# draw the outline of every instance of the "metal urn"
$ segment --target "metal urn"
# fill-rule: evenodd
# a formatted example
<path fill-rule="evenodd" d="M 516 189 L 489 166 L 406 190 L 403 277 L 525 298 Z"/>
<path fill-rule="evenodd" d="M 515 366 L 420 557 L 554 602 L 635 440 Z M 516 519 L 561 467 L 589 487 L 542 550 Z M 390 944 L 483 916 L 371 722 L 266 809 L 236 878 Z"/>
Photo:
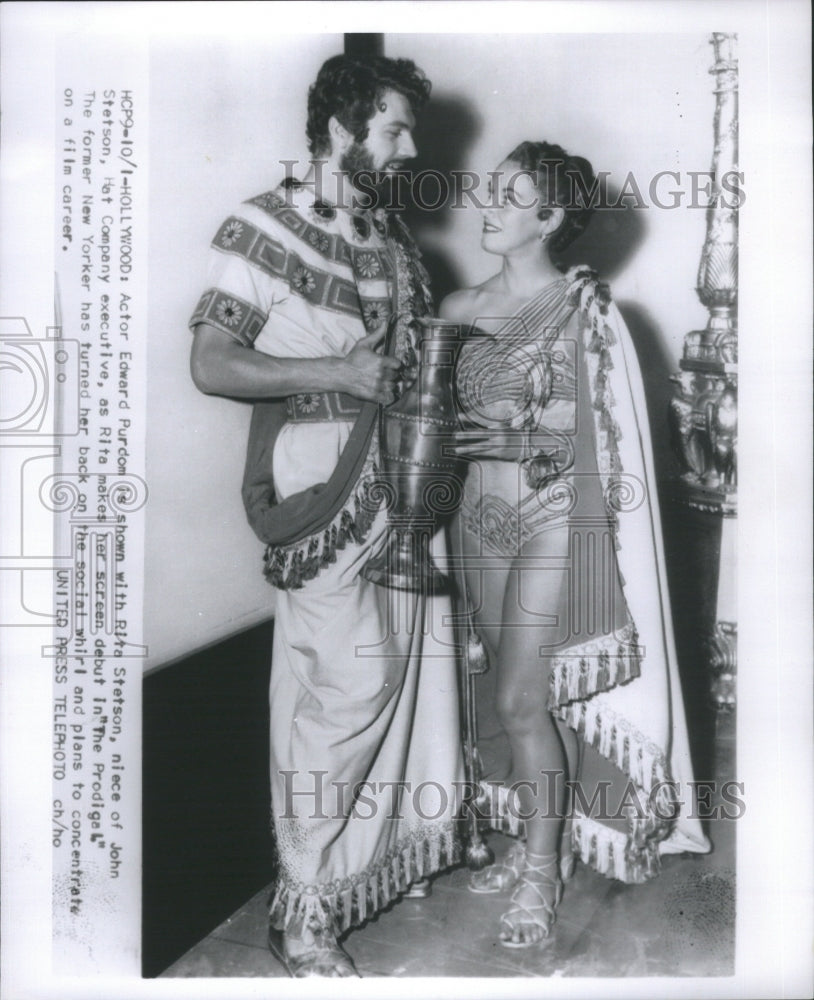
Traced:
<path fill-rule="evenodd" d="M 379 480 L 388 502 L 388 532 L 384 547 L 369 560 L 362 571 L 362 576 L 371 582 L 396 589 L 428 593 L 453 590 L 451 580 L 435 566 L 430 551 L 430 542 L 442 519 L 457 510 L 462 496 L 461 464 L 451 451 L 457 420 L 453 401 L 452 374 L 461 338 L 460 325 L 432 317 L 425 317 L 412 321 L 419 330 L 417 377 L 398 400 L 380 412 L 380 447 L 381 469 Z"/>

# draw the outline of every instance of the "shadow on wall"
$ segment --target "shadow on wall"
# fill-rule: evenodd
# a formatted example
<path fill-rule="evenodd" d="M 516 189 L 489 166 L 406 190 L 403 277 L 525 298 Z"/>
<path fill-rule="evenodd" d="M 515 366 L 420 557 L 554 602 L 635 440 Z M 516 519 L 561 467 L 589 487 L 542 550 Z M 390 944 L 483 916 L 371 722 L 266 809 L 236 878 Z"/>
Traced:
<path fill-rule="evenodd" d="M 616 302 L 631 335 L 642 375 L 652 440 L 656 478 L 658 485 L 679 473 L 678 461 L 672 449 L 668 419 L 668 408 L 675 388 L 669 377 L 678 369 L 675 360 L 665 348 L 659 324 L 644 308 L 633 302 Z"/>
<path fill-rule="evenodd" d="M 602 280 L 610 282 L 623 271 L 639 250 L 646 236 L 646 223 L 642 210 L 623 205 L 618 208 L 599 208 L 595 211 L 588 227 L 560 256 L 560 263 L 567 268 L 577 264 L 587 264 L 597 272 Z M 607 198 L 612 199 L 614 194 L 610 191 Z"/>
<path fill-rule="evenodd" d="M 597 271 L 602 280 L 610 282 L 629 264 L 641 247 L 646 236 L 647 226 L 644 210 L 619 201 L 620 192 L 616 188 L 603 185 L 598 196 L 599 203 L 584 233 L 561 254 L 561 264 L 567 267 L 579 264 L 587 264 Z M 606 205 L 614 207 L 600 207 Z"/>
<path fill-rule="evenodd" d="M 613 207 L 596 209 L 586 230 L 562 255 L 561 264 L 567 267 L 584 262 L 598 272 L 602 280 L 610 283 L 613 292 L 613 279 L 629 266 L 635 268 L 635 256 L 646 251 L 647 221 L 646 210 L 632 206 L 620 198 L 620 189 L 612 187 L 602 187 L 599 204 Z M 668 421 L 668 406 L 674 390 L 670 378 L 676 368 L 676 363 L 666 348 L 661 323 L 643 307 L 632 301 L 616 302 L 628 327 L 636 352 L 643 380 L 653 447 L 656 477 L 658 482 L 677 474 L 677 463 L 671 451 Z"/>
<path fill-rule="evenodd" d="M 424 191 L 411 191 L 411 197 L 403 215 L 421 250 L 424 264 L 432 278 L 432 287 L 436 302 L 440 302 L 446 295 L 463 286 L 463 277 L 454 265 L 454 254 L 440 249 L 444 231 L 448 229 L 455 188 L 451 179 L 453 172 L 471 169 L 470 149 L 481 133 L 482 118 L 470 100 L 447 94 L 434 95 L 419 119 L 414 133 L 418 154 L 409 166 L 415 176 L 431 172 L 442 175 L 446 183 L 427 178 Z M 421 199 L 431 207 L 422 208 L 415 203 Z"/>

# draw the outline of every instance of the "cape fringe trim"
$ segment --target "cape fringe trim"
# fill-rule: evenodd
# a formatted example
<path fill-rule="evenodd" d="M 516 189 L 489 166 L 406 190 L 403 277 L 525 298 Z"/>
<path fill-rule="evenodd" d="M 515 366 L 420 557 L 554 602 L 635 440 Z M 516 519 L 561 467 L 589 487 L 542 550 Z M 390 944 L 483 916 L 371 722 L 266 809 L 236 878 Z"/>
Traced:
<path fill-rule="evenodd" d="M 367 537 L 380 508 L 383 497 L 375 495 L 375 480 L 378 470 L 376 464 L 366 464 L 356 486 L 343 507 L 326 528 L 289 546 L 267 545 L 264 556 L 264 573 L 268 581 L 277 588 L 287 590 L 299 589 L 307 582 L 315 578 L 323 567 L 336 562 L 337 552 L 345 548 L 349 541 L 361 544 Z"/>
<path fill-rule="evenodd" d="M 571 648 L 571 655 L 554 659 L 549 710 L 584 741 L 617 767 L 627 780 L 620 802 L 613 807 L 627 820 L 628 834 L 615 830 L 571 807 L 573 823 L 572 844 L 574 853 L 601 873 L 628 882 L 642 882 L 660 873 L 658 844 L 670 834 L 677 811 L 676 794 L 664 750 L 595 696 L 640 675 L 640 654 L 635 630 L 631 622 L 619 636 L 612 636 Z M 481 795 L 475 804 L 480 818 L 492 829 L 523 839 L 526 827 L 516 795 L 510 796 L 511 788 L 499 782 L 481 782 Z"/>
<path fill-rule="evenodd" d="M 660 874 L 661 867 L 658 840 L 633 848 L 629 837 L 622 832 L 604 825 L 591 817 L 575 814 L 572 823 L 572 847 L 574 855 L 602 875 L 630 884 L 640 884 Z"/>
<path fill-rule="evenodd" d="M 593 414 L 595 446 L 598 470 L 603 487 L 603 497 L 609 522 L 614 531 L 618 525 L 618 507 L 613 499 L 619 483 L 618 475 L 624 471 L 618 443 L 624 435 L 614 415 L 615 401 L 609 381 L 614 366 L 610 350 L 616 343 L 616 335 L 607 321 L 611 296 L 608 286 L 598 280 L 596 273 L 586 269 L 578 273 L 579 280 L 573 294 L 579 301 L 580 320 Z M 619 547 L 618 538 L 614 544 Z"/>
<path fill-rule="evenodd" d="M 669 804 L 674 800 L 674 791 L 668 783 L 670 779 L 670 771 L 663 749 L 634 728 L 624 717 L 602 705 L 589 700 L 560 707 L 554 714 L 577 733 L 582 739 L 623 772 L 640 790 L 653 799 L 652 804 L 661 814 L 667 813 Z"/>
<path fill-rule="evenodd" d="M 632 884 L 642 883 L 658 875 L 661 870 L 659 845 L 669 833 L 670 824 L 647 815 L 647 799 L 637 795 L 636 805 L 629 808 L 627 819 L 632 829 L 628 835 L 576 810 L 571 811 L 570 856 L 578 858 L 604 876 Z M 477 802 L 478 816 L 489 828 L 524 841 L 527 834 L 526 822 L 519 817 L 517 804 L 509 806 L 509 790 L 505 785 L 481 781 L 481 793 L 486 802 Z M 661 802 L 660 807 L 672 812 L 674 800 L 668 795 L 666 802 Z"/>
<path fill-rule="evenodd" d="M 621 716 L 599 703 L 589 700 L 560 707 L 554 714 L 578 734 L 580 738 L 617 767 L 629 780 L 619 807 L 626 814 L 630 833 L 628 839 L 629 852 L 636 850 L 649 851 L 654 842 L 665 839 L 669 834 L 678 811 L 675 788 L 671 781 L 669 766 L 662 748 L 648 739 Z M 643 870 L 648 870 L 652 865 L 644 865 Z"/>
<path fill-rule="evenodd" d="M 278 879 L 269 906 L 270 923 L 278 930 L 307 927 L 316 932 L 323 930 L 341 933 L 363 922 L 407 890 L 413 882 L 458 863 L 460 859 L 460 848 L 453 820 L 440 825 L 422 827 L 401 840 L 379 863 L 356 875 L 332 882 L 316 885 L 290 882 L 282 874 Z"/>
<path fill-rule="evenodd" d="M 549 709 L 554 711 L 570 702 L 587 698 L 599 692 L 605 692 L 618 685 L 626 683 L 641 675 L 641 650 L 638 644 L 638 635 L 632 621 L 627 624 L 619 633 L 602 636 L 598 639 L 569 647 L 567 653 L 553 657 L 549 701 Z"/>

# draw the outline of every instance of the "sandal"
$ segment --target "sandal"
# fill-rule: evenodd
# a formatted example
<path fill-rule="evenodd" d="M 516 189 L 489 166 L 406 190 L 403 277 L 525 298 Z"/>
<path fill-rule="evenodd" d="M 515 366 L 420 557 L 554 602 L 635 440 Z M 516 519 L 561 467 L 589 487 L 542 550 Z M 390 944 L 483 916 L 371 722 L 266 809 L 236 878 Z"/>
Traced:
<path fill-rule="evenodd" d="M 510 889 L 516 885 L 526 864 L 526 853 L 525 844 L 517 841 L 509 850 L 504 858 L 480 871 L 471 872 L 468 887 L 469 891 L 479 894 L 497 893 Z"/>
<path fill-rule="evenodd" d="M 269 926 L 268 937 L 268 946 L 271 953 L 281 964 L 291 978 L 322 977 L 342 978 L 349 977 L 361 977 L 349 956 L 329 932 L 323 932 L 314 936 L 313 946 L 296 955 L 292 955 L 287 952 L 283 932 Z"/>
<path fill-rule="evenodd" d="M 432 885 L 429 878 L 423 878 L 412 883 L 409 887 L 403 894 L 403 899 L 424 899 L 429 897 L 432 893 Z"/>
<path fill-rule="evenodd" d="M 501 916 L 500 942 L 504 947 L 517 949 L 530 947 L 541 942 L 522 938 L 521 927 L 531 925 L 542 929 L 542 939 L 548 938 L 556 917 L 555 909 L 559 905 L 562 894 L 562 883 L 559 877 L 559 863 L 557 854 L 536 855 L 526 851 L 526 864 L 511 898 L 512 908 Z M 536 895 L 537 902 L 527 903 L 519 900 L 522 893 Z M 553 889 L 553 901 L 549 900 Z"/>

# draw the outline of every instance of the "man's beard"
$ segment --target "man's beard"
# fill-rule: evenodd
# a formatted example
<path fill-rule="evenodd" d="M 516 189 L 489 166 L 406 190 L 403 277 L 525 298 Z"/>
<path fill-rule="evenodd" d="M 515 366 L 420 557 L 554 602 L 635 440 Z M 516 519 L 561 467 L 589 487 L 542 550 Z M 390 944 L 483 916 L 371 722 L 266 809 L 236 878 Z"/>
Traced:
<path fill-rule="evenodd" d="M 394 177 L 392 173 L 376 168 L 373 156 L 364 144 L 355 141 L 340 158 L 339 168 L 347 173 L 354 189 L 354 195 L 364 207 L 383 207 L 390 196 Z"/>

